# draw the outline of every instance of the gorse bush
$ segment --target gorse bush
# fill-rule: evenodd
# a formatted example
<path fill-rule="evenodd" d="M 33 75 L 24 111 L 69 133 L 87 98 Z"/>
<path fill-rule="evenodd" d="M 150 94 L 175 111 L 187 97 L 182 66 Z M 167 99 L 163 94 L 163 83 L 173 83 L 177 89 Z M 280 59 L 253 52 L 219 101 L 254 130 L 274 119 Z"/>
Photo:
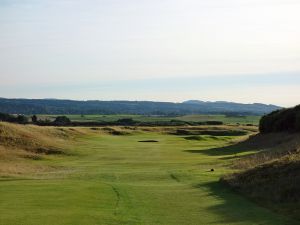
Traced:
<path fill-rule="evenodd" d="M 293 108 L 291 108 L 278 110 L 271 113 L 262 117 L 260 121 L 259 128 L 261 133 L 279 132 L 284 131 L 288 131 L 293 132 L 300 131 L 300 105 L 297 106 Z"/>
<path fill-rule="evenodd" d="M 71 121 L 68 117 L 64 116 L 60 116 L 56 117 L 56 118 L 53 123 L 55 125 L 63 125 L 61 126 L 66 125 L 70 125 L 71 123 Z"/>

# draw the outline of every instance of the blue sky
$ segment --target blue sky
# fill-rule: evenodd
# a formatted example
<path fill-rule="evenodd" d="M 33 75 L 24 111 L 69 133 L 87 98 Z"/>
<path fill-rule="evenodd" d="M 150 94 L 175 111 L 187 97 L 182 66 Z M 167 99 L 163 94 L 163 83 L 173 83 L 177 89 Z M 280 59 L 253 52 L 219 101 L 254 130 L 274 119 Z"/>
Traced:
<path fill-rule="evenodd" d="M 299 104 L 300 94 L 300 2 L 296 0 L 168 0 L 85 0 L 72 1 L 68 0 L 0 0 L 0 97 L 93 99 L 108 100 L 124 99 L 133 100 L 154 100 L 179 102 L 188 99 L 237 101 L 246 103 L 261 102 L 289 106 Z"/>

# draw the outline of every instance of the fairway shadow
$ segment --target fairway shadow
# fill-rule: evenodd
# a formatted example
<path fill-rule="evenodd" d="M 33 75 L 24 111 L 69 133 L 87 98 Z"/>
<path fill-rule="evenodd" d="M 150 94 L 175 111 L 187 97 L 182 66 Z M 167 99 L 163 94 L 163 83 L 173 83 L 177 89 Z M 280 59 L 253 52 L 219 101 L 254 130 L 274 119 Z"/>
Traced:
<path fill-rule="evenodd" d="M 238 223 L 242 222 L 246 222 L 250 224 L 262 224 L 266 225 L 285 224 L 295 225 L 298 223 L 291 219 L 278 215 L 278 216 L 267 209 L 259 206 L 240 195 L 232 190 L 224 184 L 219 181 L 214 182 L 210 182 L 205 184 L 201 184 L 195 185 L 195 188 L 203 189 L 207 189 L 210 193 L 208 195 L 216 198 L 222 201 L 218 204 L 213 205 L 206 208 L 206 209 L 219 216 L 221 215 L 221 219 L 216 224 L 225 224 L 223 225 Z"/>

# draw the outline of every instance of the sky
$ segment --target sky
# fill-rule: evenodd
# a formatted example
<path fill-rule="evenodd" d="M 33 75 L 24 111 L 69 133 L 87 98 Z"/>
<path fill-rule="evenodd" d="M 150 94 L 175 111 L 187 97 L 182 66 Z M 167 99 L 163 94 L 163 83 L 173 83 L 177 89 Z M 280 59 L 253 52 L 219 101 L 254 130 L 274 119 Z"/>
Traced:
<path fill-rule="evenodd" d="M 0 0 L 0 97 L 19 98 L 40 98 L 118 100 L 147 100 L 179 102 L 190 99 L 209 101 L 231 101 L 247 103 L 258 102 L 283 106 L 292 106 L 300 103 L 300 0 L 147 0 Z"/>

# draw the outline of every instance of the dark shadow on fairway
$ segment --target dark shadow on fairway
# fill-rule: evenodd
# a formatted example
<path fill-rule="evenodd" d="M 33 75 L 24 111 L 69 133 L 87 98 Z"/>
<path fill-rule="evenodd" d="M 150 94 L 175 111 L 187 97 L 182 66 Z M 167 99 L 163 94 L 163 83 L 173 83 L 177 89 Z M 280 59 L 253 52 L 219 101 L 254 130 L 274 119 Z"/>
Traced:
<path fill-rule="evenodd" d="M 217 215 L 222 215 L 222 219 L 219 221 L 217 221 L 217 224 L 224 224 L 224 225 L 237 223 L 242 222 L 247 222 L 250 224 L 278 225 L 284 225 L 288 224 L 291 225 L 295 225 L 299 223 L 288 218 L 274 213 L 265 208 L 259 206 L 234 192 L 222 183 L 218 182 L 212 182 L 204 184 L 199 184 L 194 187 L 204 189 L 209 189 L 209 195 L 217 198 L 221 200 L 219 204 L 208 207 L 207 209 Z"/>

